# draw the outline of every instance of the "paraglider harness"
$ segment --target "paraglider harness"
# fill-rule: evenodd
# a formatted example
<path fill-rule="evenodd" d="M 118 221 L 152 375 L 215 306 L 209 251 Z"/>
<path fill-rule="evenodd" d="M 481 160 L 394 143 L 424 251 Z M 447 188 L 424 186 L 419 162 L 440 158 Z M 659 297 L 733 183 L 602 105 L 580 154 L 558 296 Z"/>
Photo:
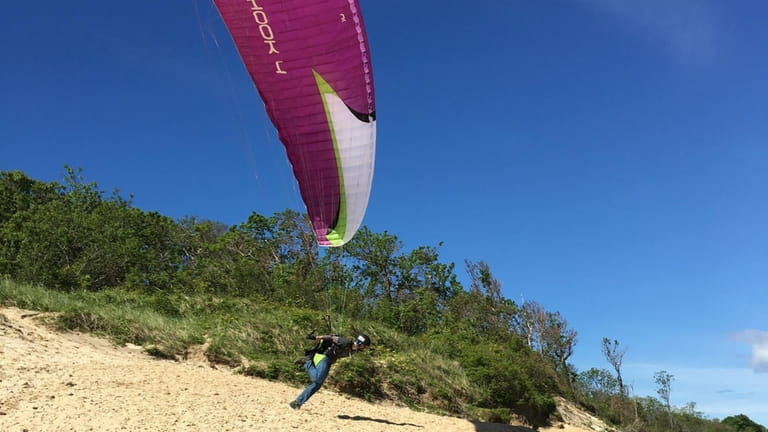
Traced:
<path fill-rule="evenodd" d="M 321 360 L 327 356 L 334 358 L 336 357 L 336 352 L 337 346 L 333 340 L 326 340 L 324 339 L 317 342 L 315 346 L 309 348 L 304 351 L 304 356 L 296 360 L 294 363 L 298 365 L 303 365 L 311 360 L 313 366 L 316 366 Z M 315 339 L 315 330 L 307 335 L 307 339 Z M 334 334 L 333 336 L 339 336 Z"/>

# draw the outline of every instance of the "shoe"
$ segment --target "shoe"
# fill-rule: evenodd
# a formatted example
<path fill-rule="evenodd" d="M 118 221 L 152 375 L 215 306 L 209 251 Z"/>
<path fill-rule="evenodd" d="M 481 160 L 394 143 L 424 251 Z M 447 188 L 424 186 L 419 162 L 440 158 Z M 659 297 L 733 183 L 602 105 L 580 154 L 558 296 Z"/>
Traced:
<path fill-rule="evenodd" d="M 289 403 L 289 405 L 292 409 L 296 410 L 300 409 L 301 406 L 302 405 L 295 400 Z"/>

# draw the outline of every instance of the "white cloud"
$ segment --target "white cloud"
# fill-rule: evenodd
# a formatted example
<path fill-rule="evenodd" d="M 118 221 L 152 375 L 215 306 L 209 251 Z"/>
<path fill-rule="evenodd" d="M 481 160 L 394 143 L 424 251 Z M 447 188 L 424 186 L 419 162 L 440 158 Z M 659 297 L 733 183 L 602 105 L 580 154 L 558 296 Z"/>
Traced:
<path fill-rule="evenodd" d="M 751 364 L 754 371 L 758 373 L 768 373 L 768 331 L 748 329 L 734 335 L 734 339 L 743 342 L 751 344 L 752 350 Z"/>

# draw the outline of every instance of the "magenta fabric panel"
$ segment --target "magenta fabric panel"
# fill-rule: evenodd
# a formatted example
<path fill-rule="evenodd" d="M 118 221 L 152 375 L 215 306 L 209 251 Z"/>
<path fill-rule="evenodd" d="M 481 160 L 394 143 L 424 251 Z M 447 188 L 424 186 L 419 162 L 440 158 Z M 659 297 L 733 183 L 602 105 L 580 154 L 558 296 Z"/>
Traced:
<path fill-rule="evenodd" d="M 269 116 L 277 129 L 290 161 L 311 221 L 320 242 L 338 218 L 340 187 L 337 163 L 327 119 L 312 71 L 317 71 L 337 93 L 347 106 L 360 113 L 370 114 L 375 112 L 372 78 L 368 43 L 357 0 L 213 0 L 232 36 L 243 61 L 261 96 Z"/>

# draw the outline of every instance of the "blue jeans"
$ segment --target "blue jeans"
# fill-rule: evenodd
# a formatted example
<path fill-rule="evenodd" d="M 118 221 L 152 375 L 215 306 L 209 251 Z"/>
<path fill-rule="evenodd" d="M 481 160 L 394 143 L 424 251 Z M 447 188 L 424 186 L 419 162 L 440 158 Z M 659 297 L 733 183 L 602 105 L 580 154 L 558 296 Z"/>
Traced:
<path fill-rule="evenodd" d="M 304 367 L 307 371 L 312 381 L 296 399 L 297 402 L 301 405 L 307 402 L 307 400 L 321 388 L 329 373 L 330 367 L 330 360 L 326 357 L 314 365 L 311 359 L 305 363 Z"/>

